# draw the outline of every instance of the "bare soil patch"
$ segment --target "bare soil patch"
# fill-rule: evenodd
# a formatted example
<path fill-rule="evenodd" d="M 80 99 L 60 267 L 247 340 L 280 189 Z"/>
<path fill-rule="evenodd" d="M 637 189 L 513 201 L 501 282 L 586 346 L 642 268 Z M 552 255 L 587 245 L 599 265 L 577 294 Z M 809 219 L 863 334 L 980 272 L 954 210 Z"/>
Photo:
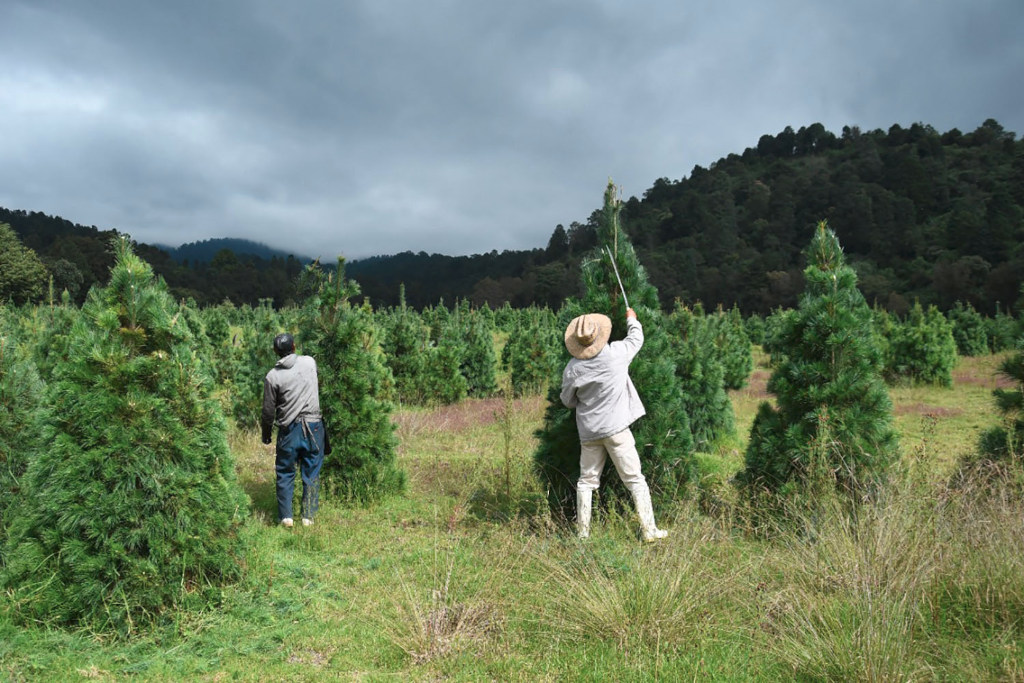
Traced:
<path fill-rule="evenodd" d="M 501 409 L 502 399 L 498 398 L 468 400 L 452 405 L 442 406 L 430 411 L 418 411 L 412 410 L 398 411 L 393 418 L 399 429 L 411 429 L 416 430 L 425 429 L 451 431 L 461 431 L 468 428 L 486 426 L 491 424 L 496 420 L 495 413 Z"/>
<path fill-rule="evenodd" d="M 505 399 L 497 397 L 482 399 L 468 399 L 454 405 L 442 406 L 429 410 L 410 409 L 397 411 L 392 418 L 399 430 L 414 433 L 423 431 L 432 432 L 436 431 L 459 432 L 492 425 L 505 412 Z M 544 396 L 531 396 L 513 400 L 511 409 L 516 413 L 534 414 L 546 401 Z"/>
<path fill-rule="evenodd" d="M 1015 382 L 1009 378 L 997 372 L 993 373 L 980 373 L 973 369 L 967 369 L 963 370 L 957 370 L 952 373 L 954 384 L 979 386 L 991 389 L 1008 389 L 1015 386 Z"/>
<path fill-rule="evenodd" d="M 930 405 L 920 402 L 899 404 L 894 405 L 893 411 L 895 415 L 907 415 L 912 414 L 932 416 L 938 418 L 946 418 L 958 416 L 964 413 L 964 409 Z"/>
<path fill-rule="evenodd" d="M 746 386 L 732 393 L 745 398 L 756 399 L 768 399 L 771 395 L 767 390 L 767 384 L 771 374 L 770 370 L 764 369 L 757 369 L 751 375 Z"/>

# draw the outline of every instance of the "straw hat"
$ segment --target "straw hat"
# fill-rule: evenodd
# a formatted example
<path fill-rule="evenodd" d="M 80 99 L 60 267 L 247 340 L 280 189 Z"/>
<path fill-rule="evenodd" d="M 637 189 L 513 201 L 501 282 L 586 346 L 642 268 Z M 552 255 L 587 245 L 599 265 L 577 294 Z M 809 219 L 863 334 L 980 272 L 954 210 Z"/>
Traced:
<path fill-rule="evenodd" d="M 612 324 L 607 315 L 591 313 L 576 317 L 569 324 L 566 330 L 564 338 L 566 347 L 571 355 L 577 359 L 586 360 L 594 357 L 603 349 L 609 340 Z"/>

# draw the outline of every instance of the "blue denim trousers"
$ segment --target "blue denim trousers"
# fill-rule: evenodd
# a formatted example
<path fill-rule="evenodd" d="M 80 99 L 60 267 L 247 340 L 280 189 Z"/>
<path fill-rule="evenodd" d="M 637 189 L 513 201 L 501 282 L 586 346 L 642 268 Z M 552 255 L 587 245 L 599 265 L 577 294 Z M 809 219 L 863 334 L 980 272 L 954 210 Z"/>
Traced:
<path fill-rule="evenodd" d="M 298 420 L 287 427 L 279 427 L 276 446 L 276 486 L 279 520 L 293 517 L 292 511 L 296 465 L 300 472 L 303 485 L 302 504 L 301 513 L 304 518 L 313 519 L 317 511 L 319 502 L 319 477 L 324 455 L 324 431 L 322 422 L 305 422 Z"/>

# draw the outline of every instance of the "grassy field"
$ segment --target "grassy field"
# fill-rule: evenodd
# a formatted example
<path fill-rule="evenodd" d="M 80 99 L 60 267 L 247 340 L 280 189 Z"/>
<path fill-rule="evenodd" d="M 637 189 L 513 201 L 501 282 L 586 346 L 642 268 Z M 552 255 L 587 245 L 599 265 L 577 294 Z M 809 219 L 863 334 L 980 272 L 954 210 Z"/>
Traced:
<path fill-rule="evenodd" d="M 769 373 L 759 364 L 748 387 L 733 394 L 739 436 L 717 452 L 702 455 L 703 486 L 720 503 L 710 516 L 692 499 L 656 511 L 670 538 L 660 544 L 640 544 L 634 519 L 613 513 L 596 519 L 592 539 L 584 545 L 554 525 L 545 513 L 544 492 L 530 474 L 535 429 L 541 424 L 544 400 L 476 400 L 435 410 L 407 409 L 396 413 L 401 459 L 411 479 L 407 496 L 363 510 L 325 502 L 314 527 L 285 530 L 274 525 L 273 456 L 251 432 L 231 435 L 241 481 L 253 500 L 245 581 L 225 589 L 221 609 L 180 615 L 167 629 L 119 641 L 88 633 L 16 627 L 0 615 L 0 680 L 407 680 L 870 680 L 1024 680 L 1024 505 L 1009 489 L 955 490 L 945 484 L 959 456 L 972 450 L 980 430 L 998 423 L 991 398 L 998 358 L 960 359 L 953 389 L 895 388 L 892 392 L 907 467 L 875 505 L 854 518 L 828 512 L 828 500 L 788 527 L 754 534 L 728 480 L 741 466 L 746 436 Z"/>

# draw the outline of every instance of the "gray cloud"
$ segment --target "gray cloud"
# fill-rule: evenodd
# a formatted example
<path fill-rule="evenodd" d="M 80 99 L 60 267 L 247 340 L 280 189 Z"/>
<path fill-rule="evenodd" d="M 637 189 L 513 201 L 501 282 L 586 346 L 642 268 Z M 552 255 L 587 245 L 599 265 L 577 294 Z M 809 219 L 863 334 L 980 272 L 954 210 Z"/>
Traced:
<path fill-rule="evenodd" d="M 756 144 L 760 135 L 818 122 L 837 133 L 846 124 L 869 129 L 922 122 L 944 129 L 972 130 L 989 117 L 1020 133 L 1024 122 L 1024 40 L 1024 6 L 1017 0 L 870 0 L 848 3 L 726 1 L 707 3 L 553 0 L 495 4 L 463 0 L 282 3 L 270 0 L 156 3 L 67 1 L 4 2 L 0 20 L 0 205 L 57 214 L 74 221 L 128 232 L 141 241 L 174 243 L 221 236 L 247 237 L 309 255 L 360 257 L 408 250 L 461 254 L 544 246 L 555 225 L 584 220 L 598 205 L 609 176 L 629 195 L 641 195 L 658 177 L 682 178 L 693 168 Z"/>

